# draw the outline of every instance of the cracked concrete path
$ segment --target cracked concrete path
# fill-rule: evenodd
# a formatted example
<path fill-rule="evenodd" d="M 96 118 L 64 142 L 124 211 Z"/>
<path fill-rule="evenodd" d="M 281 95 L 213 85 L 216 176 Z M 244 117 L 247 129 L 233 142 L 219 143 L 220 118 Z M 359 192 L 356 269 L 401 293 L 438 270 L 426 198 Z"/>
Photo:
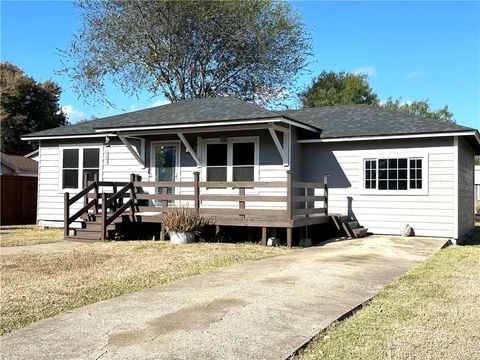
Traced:
<path fill-rule="evenodd" d="M 323 246 L 297 250 L 289 254 L 248 263 L 193 277 L 164 286 L 104 301 L 64 313 L 2 337 L 1 342 L 1 357 L 7 359 L 257 359 L 284 359 L 340 316 L 379 292 L 383 287 L 444 245 L 446 240 L 426 238 L 408 238 L 372 236 L 367 238 L 327 243 Z"/>

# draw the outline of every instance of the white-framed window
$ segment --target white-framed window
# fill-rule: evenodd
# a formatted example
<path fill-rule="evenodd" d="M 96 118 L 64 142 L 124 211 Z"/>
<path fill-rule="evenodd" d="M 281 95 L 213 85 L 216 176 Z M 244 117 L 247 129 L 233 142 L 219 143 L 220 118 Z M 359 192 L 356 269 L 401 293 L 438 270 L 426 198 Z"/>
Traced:
<path fill-rule="evenodd" d="M 204 181 L 256 181 L 258 178 L 258 167 L 259 141 L 258 137 L 240 137 L 236 138 L 228 138 L 224 140 L 218 139 L 203 139 L 204 146 L 203 157 L 203 164 L 205 168 L 203 175 Z"/>
<path fill-rule="evenodd" d="M 364 193 L 375 194 L 426 194 L 428 181 L 428 172 L 426 156 L 383 156 L 381 157 L 371 157 L 363 159 L 363 169 L 362 184 Z"/>
<path fill-rule="evenodd" d="M 79 190 L 83 188 L 83 181 L 85 174 L 91 180 L 95 174 L 99 177 L 101 165 L 101 149 L 97 146 L 73 146 L 60 148 L 60 164 L 61 164 L 59 180 L 59 189 L 62 191 L 75 190 Z"/>

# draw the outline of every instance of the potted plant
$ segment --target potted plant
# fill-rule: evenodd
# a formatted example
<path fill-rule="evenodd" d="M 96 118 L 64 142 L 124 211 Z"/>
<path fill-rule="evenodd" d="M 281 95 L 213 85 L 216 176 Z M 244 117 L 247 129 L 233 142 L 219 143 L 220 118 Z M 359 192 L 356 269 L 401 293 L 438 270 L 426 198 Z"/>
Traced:
<path fill-rule="evenodd" d="M 193 243 L 195 239 L 195 235 L 199 234 L 204 226 L 209 224 L 207 220 L 192 209 L 184 208 L 175 208 L 170 212 L 165 214 L 162 221 L 169 234 L 171 242 L 175 244 L 182 244 Z"/>

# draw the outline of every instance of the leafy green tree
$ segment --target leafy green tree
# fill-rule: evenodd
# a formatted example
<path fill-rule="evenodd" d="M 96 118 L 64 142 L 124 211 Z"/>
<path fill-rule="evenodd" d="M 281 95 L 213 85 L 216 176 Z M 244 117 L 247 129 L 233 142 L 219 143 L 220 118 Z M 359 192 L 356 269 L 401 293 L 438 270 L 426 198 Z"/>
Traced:
<path fill-rule="evenodd" d="M 67 120 L 65 115 L 59 105 L 59 99 L 61 92 L 60 87 L 55 83 L 51 81 L 46 81 L 42 83 L 36 81 L 31 77 L 27 76 L 20 68 L 8 62 L 0 63 L 0 94 L 1 98 L 0 107 L 1 151 L 8 154 L 20 155 L 24 155 L 32 151 L 36 148 L 36 144 L 24 142 L 20 139 L 21 135 L 32 132 L 44 130 L 67 124 Z"/>
<path fill-rule="evenodd" d="M 428 99 L 415 101 L 411 102 L 402 102 L 402 98 L 394 100 L 390 97 L 389 97 L 386 102 L 381 103 L 380 106 L 390 110 L 403 112 L 415 115 L 434 119 L 445 122 L 455 122 L 453 113 L 449 111 L 447 104 L 442 108 L 435 110 L 431 109 L 430 104 Z"/>
<path fill-rule="evenodd" d="M 287 92 L 295 83 L 297 73 L 307 65 L 306 60 L 310 53 L 309 39 L 300 17 L 293 11 L 288 3 L 272 0 L 220 1 L 143 1 L 85 0 L 77 2 L 83 26 L 69 48 L 63 51 L 64 67 L 60 72 L 69 75 L 74 81 L 76 91 L 86 100 L 96 99 L 109 102 L 105 92 L 105 79 L 110 80 L 128 95 L 135 95 L 145 89 L 155 96 L 164 96 L 172 102 L 184 99 L 233 95 L 249 101 L 264 102 Z"/>
<path fill-rule="evenodd" d="M 310 87 L 300 94 L 300 99 L 302 107 L 318 107 L 338 105 L 359 104 L 378 105 L 379 102 L 377 94 L 373 92 L 368 82 L 368 77 L 365 75 L 358 75 L 350 73 L 342 72 L 337 73 L 333 71 L 323 71 L 318 77 L 314 79 Z"/>

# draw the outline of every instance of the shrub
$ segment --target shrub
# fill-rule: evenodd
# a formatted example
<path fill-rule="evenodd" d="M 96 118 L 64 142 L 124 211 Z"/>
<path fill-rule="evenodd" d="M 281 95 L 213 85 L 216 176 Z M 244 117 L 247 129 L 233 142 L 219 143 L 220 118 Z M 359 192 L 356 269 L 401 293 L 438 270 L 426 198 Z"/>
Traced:
<path fill-rule="evenodd" d="M 166 213 L 163 217 L 163 223 L 169 233 L 171 232 L 184 233 L 193 233 L 198 236 L 204 226 L 209 224 L 208 220 L 200 215 L 192 209 L 184 208 L 174 208 L 172 212 Z"/>

